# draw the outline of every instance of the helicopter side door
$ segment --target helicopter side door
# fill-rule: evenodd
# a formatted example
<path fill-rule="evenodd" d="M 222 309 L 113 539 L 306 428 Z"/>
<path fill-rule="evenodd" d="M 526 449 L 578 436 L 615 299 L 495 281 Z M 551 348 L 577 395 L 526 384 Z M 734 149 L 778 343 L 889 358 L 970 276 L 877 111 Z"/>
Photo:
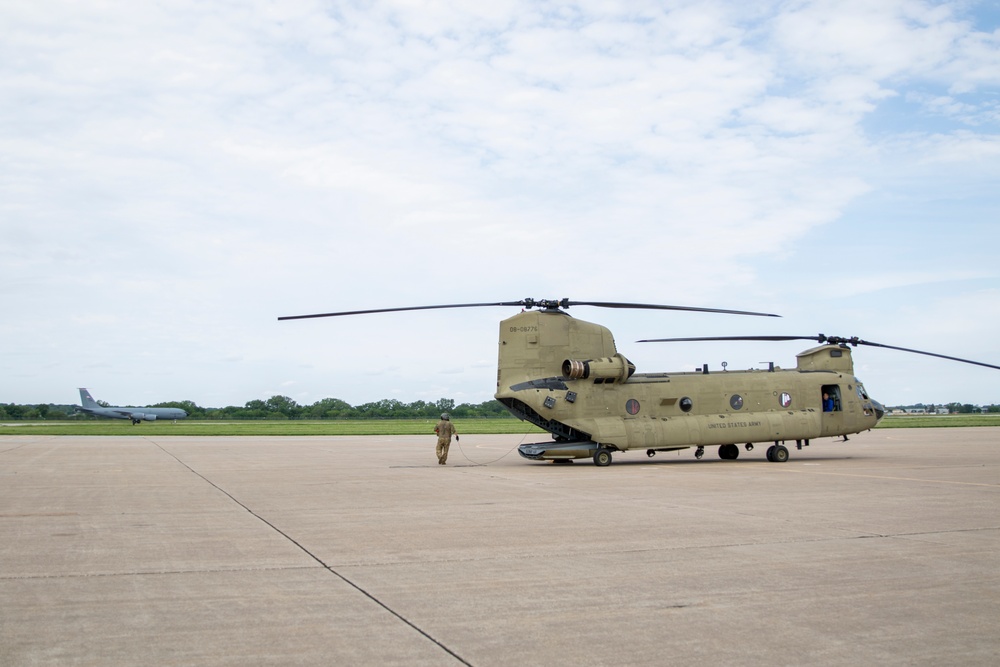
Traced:
<path fill-rule="evenodd" d="M 822 432 L 823 436 L 840 435 L 843 431 L 846 406 L 840 384 L 824 384 L 821 388 Z"/>

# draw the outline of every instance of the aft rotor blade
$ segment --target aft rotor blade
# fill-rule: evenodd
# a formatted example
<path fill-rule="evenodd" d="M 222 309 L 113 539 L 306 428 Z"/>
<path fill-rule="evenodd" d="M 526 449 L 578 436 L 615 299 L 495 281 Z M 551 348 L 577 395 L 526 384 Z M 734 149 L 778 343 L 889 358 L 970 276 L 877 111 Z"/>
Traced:
<path fill-rule="evenodd" d="M 566 306 L 581 305 L 608 308 L 633 309 L 644 309 L 665 310 L 727 314 L 769 317 L 782 317 L 775 314 L 736 310 L 670 305 L 605 302 L 577 301 L 568 301 Z"/>
<path fill-rule="evenodd" d="M 666 305 L 605 302 L 572 301 L 568 299 L 552 300 L 539 300 L 527 298 L 517 301 L 419 306 L 358 310 L 279 317 L 278 320 L 289 320 L 396 312 L 442 309 L 501 306 L 508 307 L 541 308 L 551 310 L 573 306 L 587 306 L 628 309 L 649 309 L 683 311 L 775 317 L 781 316 L 769 314 L 745 311 Z"/>
<path fill-rule="evenodd" d="M 499 306 L 522 306 L 526 305 L 525 301 L 517 301 L 515 302 L 479 303 L 437 305 L 406 307 L 387 308 L 325 313 L 278 317 L 278 320 L 291 320 L 342 316 L 371 314 L 391 312 L 416 311 L 423 310 L 478 307 Z"/>

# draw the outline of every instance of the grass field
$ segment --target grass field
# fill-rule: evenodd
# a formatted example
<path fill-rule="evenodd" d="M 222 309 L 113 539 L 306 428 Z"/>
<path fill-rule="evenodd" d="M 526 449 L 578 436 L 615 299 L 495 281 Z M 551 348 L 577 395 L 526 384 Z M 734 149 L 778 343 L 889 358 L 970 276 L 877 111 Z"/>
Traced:
<path fill-rule="evenodd" d="M 963 427 L 1000 426 L 1000 414 L 965 414 L 943 415 L 889 415 L 880 422 L 878 428 L 918 428 L 941 427 Z"/>
<path fill-rule="evenodd" d="M 436 420 L 424 419 L 406 420 L 343 420 L 247 421 L 203 421 L 183 420 L 173 423 L 166 421 L 146 422 L 133 426 L 129 420 L 12 422 L 0 424 L 0 435 L 82 435 L 105 436 L 113 435 L 152 436 L 172 435 L 183 436 L 282 436 L 377 435 L 428 435 L 432 437 Z M 460 434 L 534 434 L 545 432 L 530 424 L 511 418 L 454 420 Z"/>
<path fill-rule="evenodd" d="M 150 436 L 278 436 L 385 435 L 432 435 L 436 420 L 424 419 L 406 420 L 282 421 L 202 421 L 184 420 L 173 423 L 165 421 L 147 422 L 134 426 L 127 420 L 19 422 L 0 423 L 0 435 L 82 435 L 105 436 L 113 435 Z M 1000 426 L 1000 415 L 986 414 L 982 415 L 927 415 L 887 416 L 877 428 L 914 428 Z M 510 418 L 454 420 L 460 434 L 540 434 L 545 432 L 529 423 Z"/>

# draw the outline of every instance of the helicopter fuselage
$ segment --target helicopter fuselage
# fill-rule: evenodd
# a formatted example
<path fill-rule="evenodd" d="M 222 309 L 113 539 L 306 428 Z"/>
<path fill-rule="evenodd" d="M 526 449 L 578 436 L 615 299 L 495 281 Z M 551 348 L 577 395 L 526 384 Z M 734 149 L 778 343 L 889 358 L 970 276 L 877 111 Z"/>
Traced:
<path fill-rule="evenodd" d="M 772 442 L 767 458 L 781 462 L 789 458 L 784 441 L 806 442 L 814 438 L 844 436 L 873 428 L 885 413 L 881 405 L 870 398 L 854 374 L 850 347 L 826 344 L 799 353 L 796 368 L 709 372 L 635 373 L 635 367 L 617 351 L 611 331 L 602 326 L 576 319 L 557 309 L 525 311 L 500 323 L 497 398 L 517 417 L 537 425 L 553 435 L 553 442 L 522 445 L 518 450 L 524 457 L 537 460 L 561 460 L 592 457 L 599 466 L 610 463 L 612 451 L 645 450 L 649 453 L 696 447 L 699 459 L 704 447 L 718 445 L 721 458 L 737 458 L 737 442 L 752 450 L 752 443 Z"/>

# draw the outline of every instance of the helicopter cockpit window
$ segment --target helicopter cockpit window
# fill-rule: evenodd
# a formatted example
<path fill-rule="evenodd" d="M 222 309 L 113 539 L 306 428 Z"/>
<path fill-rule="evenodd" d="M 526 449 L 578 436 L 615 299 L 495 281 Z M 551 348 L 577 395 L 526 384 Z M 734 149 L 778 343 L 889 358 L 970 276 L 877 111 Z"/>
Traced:
<path fill-rule="evenodd" d="M 857 393 L 859 397 L 863 400 L 870 400 L 868 395 L 862 384 L 859 381 L 857 384 Z"/>

